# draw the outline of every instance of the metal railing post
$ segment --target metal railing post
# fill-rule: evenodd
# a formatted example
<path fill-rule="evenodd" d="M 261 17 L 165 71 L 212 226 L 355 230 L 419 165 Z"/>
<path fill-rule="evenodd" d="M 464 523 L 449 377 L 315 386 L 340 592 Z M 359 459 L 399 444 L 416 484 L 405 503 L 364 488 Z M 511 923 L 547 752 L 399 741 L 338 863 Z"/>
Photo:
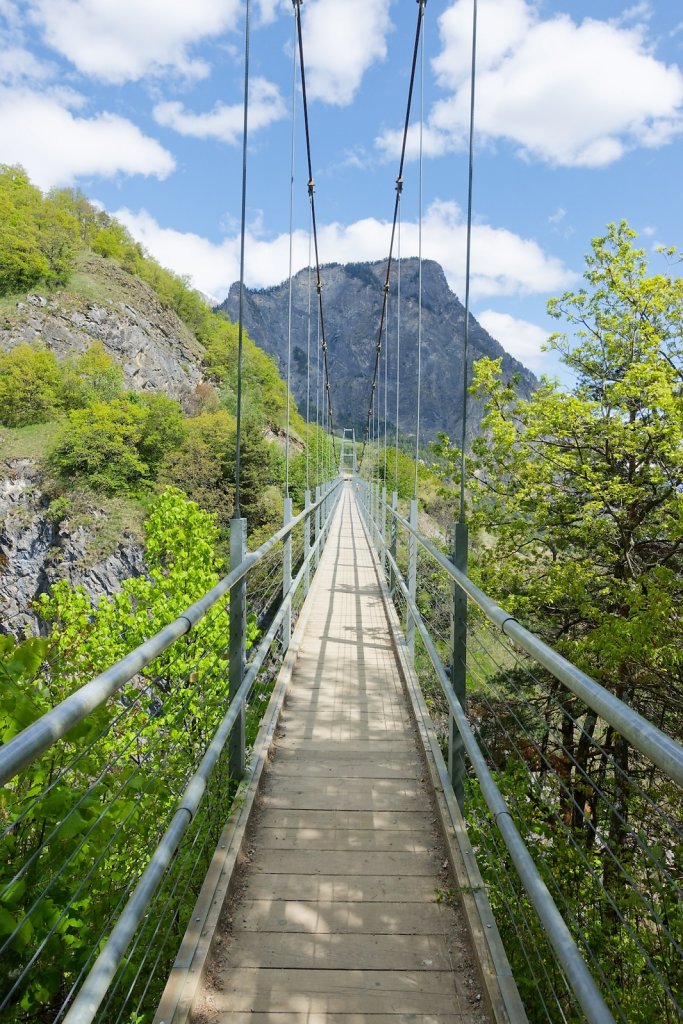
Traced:
<path fill-rule="evenodd" d="M 390 525 L 390 554 L 392 559 L 396 562 L 397 556 L 397 520 L 395 514 L 392 514 Z M 392 503 L 391 505 L 393 513 L 396 513 L 398 506 L 398 494 L 396 489 L 392 494 Z M 394 574 L 390 564 L 390 586 L 392 597 L 394 596 L 396 586 Z"/>
<path fill-rule="evenodd" d="M 381 558 L 383 575 L 386 577 L 387 562 L 386 556 L 387 550 L 387 521 L 386 498 L 387 496 L 386 485 L 383 484 L 381 494 L 381 521 Z"/>
<path fill-rule="evenodd" d="M 290 531 L 283 543 L 283 577 L 282 592 L 283 600 L 288 596 L 292 581 L 292 535 Z M 290 602 L 284 615 L 282 627 L 282 643 L 283 653 L 287 651 L 291 637 L 292 614 Z M 284 502 L 283 525 L 288 525 L 292 518 L 292 501 L 291 497 L 285 497 Z"/>
<path fill-rule="evenodd" d="M 310 552 L 311 542 L 311 517 L 309 513 L 304 520 L 304 560 L 305 564 L 304 585 L 304 597 L 308 594 L 310 583 L 310 565 L 308 557 Z M 305 489 L 304 505 L 305 509 L 309 509 L 311 502 L 311 494 L 310 489 Z"/>
<path fill-rule="evenodd" d="M 466 713 L 466 667 L 467 645 L 467 619 L 468 609 L 467 594 L 453 581 L 452 588 L 453 599 L 451 613 L 451 655 L 450 678 L 454 693 L 462 708 Z M 461 810 L 464 810 L 464 782 L 465 776 L 464 743 L 451 712 L 449 722 L 448 768 L 455 795 Z M 452 539 L 453 543 L 452 554 L 453 562 L 457 569 L 466 574 L 468 566 L 468 527 L 466 523 L 458 522 L 453 527 Z"/>
<path fill-rule="evenodd" d="M 229 697 L 231 701 L 242 685 L 246 663 L 246 577 L 244 577 L 230 589 L 229 646 Z M 242 778 L 245 768 L 245 708 L 243 702 L 230 737 L 229 746 L 229 768 L 231 779 L 238 780 Z M 247 548 L 247 522 L 245 518 L 232 518 L 230 525 L 230 564 L 231 570 L 240 565 L 246 556 Z"/>
<path fill-rule="evenodd" d="M 417 540 L 414 534 L 410 532 L 409 539 L 408 590 L 411 601 L 416 601 L 417 552 Z M 415 638 L 415 623 L 409 608 L 406 606 L 406 638 L 410 665 L 414 664 Z M 412 498 L 410 508 L 410 524 L 416 531 L 418 524 L 418 499 Z"/>
<path fill-rule="evenodd" d="M 321 514 L 319 501 L 321 496 L 321 489 L 319 483 L 316 487 L 315 492 L 316 506 L 314 524 L 314 539 L 316 543 L 320 535 Z M 314 557 L 315 567 L 317 571 L 320 559 L 320 545 L 317 545 Z"/>

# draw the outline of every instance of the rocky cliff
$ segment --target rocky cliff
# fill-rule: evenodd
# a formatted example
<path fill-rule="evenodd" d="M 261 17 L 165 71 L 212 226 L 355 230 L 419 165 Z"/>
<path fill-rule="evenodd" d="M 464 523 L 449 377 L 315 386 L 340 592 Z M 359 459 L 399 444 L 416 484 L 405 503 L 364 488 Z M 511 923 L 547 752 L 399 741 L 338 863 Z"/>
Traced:
<path fill-rule="evenodd" d="M 369 400 L 370 375 L 374 359 L 387 263 L 383 262 L 325 266 L 322 270 L 324 311 L 336 427 L 364 428 Z M 448 285 L 440 264 L 426 259 L 422 269 L 421 434 L 429 440 L 442 430 L 455 438 L 460 437 L 463 397 L 464 307 Z M 405 435 L 415 432 L 417 400 L 417 353 L 419 260 L 410 258 L 401 263 L 400 383 L 399 428 Z M 286 372 L 289 286 L 287 281 L 278 287 L 246 292 L 244 308 L 245 328 L 256 343 L 275 358 L 282 373 Z M 305 415 L 309 294 L 309 271 L 303 270 L 294 277 L 292 291 L 292 392 Z M 519 394 L 528 395 L 537 383 L 533 374 L 512 357 L 472 317 L 467 375 L 471 377 L 471 363 L 483 356 L 502 357 L 505 375 L 520 374 Z M 395 423 L 397 344 L 396 321 L 398 282 L 394 271 L 389 294 L 388 380 L 387 393 L 388 419 Z M 238 285 L 233 285 L 222 309 L 235 321 L 238 313 Z M 473 401 L 468 433 L 470 437 L 480 428 L 481 408 Z M 311 343 L 311 368 L 315 387 L 317 337 L 314 324 Z M 380 409 L 384 408 L 384 392 L 380 389 Z"/>
<path fill-rule="evenodd" d="M 6 351 L 24 342 L 38 342 L 62 358 L 84 352 L 97 340 L 123 369 L 126 388 L 142 392 L 161 392 L 184 403 L 203 379 L 201 363 L 203 351 L 193 334 L 174 312 L 163 305 L 150 287 L 111 261 L 89 254 L 82 259 L 71 288 L 46 295 L 31 294 L 18 301 L 4 304 L 0 316 L 0 351 Z M 57 520 L 44 493 L 40 458 L 15 456 L 5 450 L 0 429 L 0 632 L 20 633 L 27 628 L 34 633 L 39 625 L 30 604 L 60 578 L 83 587 L 92 598 L 116 590 L 124 579 L 144 572 L 143 551 L 139 529 L 129 531 L 104 545 L 100 542 L 106 518 L 112 509 L 91 499 L 80 515 Z"/>
<path fill-rule="evenodd" d="M 126 388 L 143 392 L 160 391 L 182 402 L 203 379 L 201 364 L 203 350 L 190 330 L 173 311 L 164 306 L 150 287 L 112 262 L 90 254 L 82 260 L 74 289 L 59 291 L 47 297 L 35 293 L 15 303 L 13 308 L 5 308 L 0 316 L 0 350 L 6 351 L 21 343 L 39 342 L 61 358 L 82 353 L 95 341 L 100 341 L 108 353 L 123 369 Z"/>
<path fill-rule="evenodd" d="M 99 522 L 107 513 L 104 508 L 93 507 L 88 510 L 90 522 L 71 520 L 56 521 L 41 488 L 41 472 L 33 459 L 15 459 L 4 464 L 0 478 L 0 632 L 18 635 L 25 632 L 36 633 L 40 627 L 32 603 L 59 579 L 66 579 L 74 586 L 82 586 L 91 598 L 116 591 L 123 579 L 142 574 L 145 569 L 140 535 L 126 531 L 107 551 L 98 542 Z"/>

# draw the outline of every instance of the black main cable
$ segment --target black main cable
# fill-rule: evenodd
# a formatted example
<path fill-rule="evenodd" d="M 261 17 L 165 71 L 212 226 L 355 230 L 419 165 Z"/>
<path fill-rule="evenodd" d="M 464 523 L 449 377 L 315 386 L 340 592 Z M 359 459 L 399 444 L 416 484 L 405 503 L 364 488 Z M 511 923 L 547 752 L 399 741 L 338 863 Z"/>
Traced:
<path fill-rule="evenodd" d="M 248 133 L 249 85 L 250 10 L 250 0 L 247 0 L 246 7 L 245 36 L 245 63 L 244 86 L 243 128 L 242 174 L 241 209 L 240 264 L 238 327 L 238 337 L 236 437 L 235 489 L 234 519 L 239 519 L 241 515 L 240 505 L 241 493 L 241 446 L 243 335 L 244 331 L 243 316 L 245 254 L 246 219 L 247 155 Z"/>
<path fill-rule="evenodd" d="M 377 383 L 377 378 L 382 346 L 382 338 L 387 310 L 387 306 L 394 245 L 403 186 L 403 175 L 410 119 L 421 32 L 427 0 L 418 0 L 419 5 L 405 118 L 398 176 L 396 180 L 396 194 L 390 243 L 386 274 L 383 290 L 383 300 L 377 341 L 375 349 L 375 356 L 363 443 L 358 468 L 361 469 L 369 434 Z"/>
<path fill-rule="evenodd" d="M 331 392 L 329 377 L 328 350 L 325 330 L 322 295 L 322 290 L 314 193 L 315 193 L 315 184 L 313 176 L 310 137 L 305 72 L 301 19 L 301 0 L 292 0 L 295 11 L 300 62 L 300 69 L 308 169 L 308 189 L 311 211 L 311 218 L 315 256 L 316 284 L 318 297 L 319 319 L 321 334 L 321 348 L 323 356 L 324 386 L 327 400 L 328 420 L 329 431 L 332 438 L 333 448 L 336 461 L 336 440 L 334 435 L 333 412 Z"/>

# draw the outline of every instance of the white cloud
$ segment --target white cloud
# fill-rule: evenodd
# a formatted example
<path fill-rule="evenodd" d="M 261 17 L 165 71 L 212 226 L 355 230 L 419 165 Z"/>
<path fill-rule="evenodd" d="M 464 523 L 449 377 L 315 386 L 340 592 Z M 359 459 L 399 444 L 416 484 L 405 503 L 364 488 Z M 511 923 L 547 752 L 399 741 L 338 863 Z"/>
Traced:
<path fill-rule="evenodd" d="M 292 6 L 289 0 L 258 0 L 259 21 L 261 25 L 266 25 L 270 24 L 276 19 L 278 12 L 287 11 L 292 14 Z"/>
<path fill-rule="evenodd" d="M 153 112 L 155 120 L 161 125 L 172 128 L 181 134 L 198 138 L 214 138 L 233 144 L 241 139 L 243 127 L 243 103 L 228 105 L 219 103 L 208 113 L 198 114 L 187 112 L 180 102 L 165 102 L 156 105 Z M 254 78 L 250 84 L 249 133 L 263 128 L 285 116 L 286 108 L 278 87 L 264 78 Z"/>
<path fill-rule="evenodd" d="M 478 321 L 503 347 L 511 355 L 529 368 L 537 372 L 543 370 L 547 358 L 540 347 L 547 341 L 548 333 L 537 325 L 525 320 L 517 319 L 506 313 L 502 313 L 487 309 L 475 315 Z"/>
<path fill-rule="evenodd" d="M 190 48 L 201 40 L 218 35 L 234 27 L 240 4 L 237 0 L 102 0 L 29 0 L 34 19 L 40 25 L 47 43 L 70 60 L 80 71 L 95 78 L 114 83 L 136 80 L 148 74 L 174 70 L 191 77 L 202 77 L 208 73 L 207 64 L 190 56 Z"/>
<path fill-rule="evenodd" d="M 9 0 L 0 0 L 0 17 L 2 17 L 10 27 L 18 26 L 21 20 L 19 12 L 15 4 Z"/>
<path fill-rule="evenodd" d="M 352 102 L 366 72 L 375 62 L 384 60 L 387 51 L 386 37 L 390 29 L 389 10 L 390 0 L 310 0 L 303 6 L 302 23 L 307 91 L 310 98 L 341 106 Z"/>
<path fill-rule="evenodd" d="M 82 105 L 82 98 L 63 90 L 48 94 L 22 89 L 0 88 L 0 162 L 23 165 L 32 180 L 42 188 L 71 184 L 80 177 L 101 176 L 110 177 L 119 173 L 151 175 L 164 179 L 175 167 L 173 156 L 155 140 L 145 135 L 131 122 L 117 115 L 105 112 L 89 118 L 74 115 L 73 109 Z"/>
<path fill-rule="evenodd" d="M 478 224 L 473 231 L 472 297 L 542 293 L 568 287 L 576 278 L 561 261 L 544 253 L 538 245 L 509 231 Z M 217 244 L 199 236 L 162 227 L 145 211 L 136 213 L 124 209 L 115 213 L 136 238 L 162 263 L 178 273 L 189 276 L 200 291 L 222 298 L 239 273 L 239 239 L 236 234 Z M 452 288 L 462 295 L 465 245 L 465 228 L 461 212 L 456 204 L 436 202 L 428 210 L 423 222 L 423 255 L 441 263 Z M 325 262 L 378 260 L 386 257 L 391 226 L 385 221 L 367 218 L 348 225 L 333 223 L 319 227 L 320 258 Z M 257 227 L 250 230 L 246 242 L 246 275 L 249 286 L 266 287 L 280 282 L 288 275 L 289 237 L 285 233 L 269 240 L 259 236 Z M 402 256 L 416 256 L 418 249 L 418 226 L 409 222 L 402 225 Z M 300 268 L 308 263 L 308 233 L 299 229 L 293 239 L 294 266 Z"/>
<path fill-rule="evenodd" d="M 10 84 L 16 84 L 22 81 L 43 81 L 51 76 L 51 68 L 37 60 L 35 56 L 21 46 L 15 46 L 0 51 L 0 82 Z"/>
<path fill-rule="evenodd" d="M 652 55 L 642 24 L 628 27 L 618 23 L 587 18 L 579 24 L 563 13 L 543 20 L 534 4 L 525 0 L 480 0 L 479 16 L 475 125 L 480 139 L 507 139 L 522 157 L 565 166 L 600 167 L 613 163 L 634 147 L 661 147 L 683 130 L 683 72 L 675 65 L 667 66 Z M 427 153 L 436 155 L 465 145 L 468 127 L 471 32 L 471 5 L 469 0 L 456 0 L 439 19 L 442 49 L 432 64 L 439 84 L 451 94 L 433 105 L 427 123 Z M 395 155 L 398 133 L 386 132 L 377 139 L 378 148 Z M 413 135 L 409 155 L 416 155 Z"/>

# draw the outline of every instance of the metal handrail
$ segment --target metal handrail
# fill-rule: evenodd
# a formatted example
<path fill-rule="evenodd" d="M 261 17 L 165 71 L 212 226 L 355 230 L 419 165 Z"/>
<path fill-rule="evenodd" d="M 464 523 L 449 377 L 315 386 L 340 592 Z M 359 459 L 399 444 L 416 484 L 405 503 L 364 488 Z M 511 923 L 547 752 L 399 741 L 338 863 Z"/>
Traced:
<path fill-rule="evenodd" d="M 172 622 L 112 666 L 91 680 L 19 733 L 0 748 L 0 785 L 4 785 L 37 757 L 48 749 L 166 650 L 177 640 L 191 631 L 222 598 L 278 543 L 283 540 L 303 521 L 318 509 L 342 483 L 337 479 L 312 503 L 253 552 L 206 594 Z"/>
<path fill-rule="evenodd" d="M 461 705 L 454 692 L 449 679 L 417 605 L 410 595 L 399 568 L 391 553 L 387 551 L 386 557 L 419 632 L 438 678 L 473 768 L 481 786 L 482 793 L 531 902 L 547 933 L 550 942 L 580 1004 L 591 1024 L 614 1024 L 614 1020 L 573 938 L 515 824 L 512 815 L 502 794 L 495 782 Z"/>
<path fill-rule="evenodd" d="M 439 564 L 451 578 L 504 634 L 546 669 L 631 743 L 634 748 L 645 755 L 677 784 L 683 788 L 683 746 L 562 656 L 523 626 L 472 582 L 453 562 L 387 502 L 382 502 L 385 508 L 422 546 Z"/>
<path fill-rule="evenodd" d="M 239 690 L 235 694 L 197 770 L 188 783 L 179 801 L 174 817 L 152 855 L 130 898 L 64 1019 L 64 1024 L 90 1024 L 102 1002 L 131 941 L 143 919 L 163 876 L 170 864 L 184 834 L 194 818 L 204 795 L 211 774 L 231 734 L 246 698 L 291 605 L 295 594 L 305 576 L 306 569 L 317 552 L 325 535 L 324 531 L 316 538 L 283 600 L 275 617 L 249 665 Z M 328 523 L 334 513 L 339 499 L 338 494 L 328 516 Z M 325 498 L 336 491 L 340 480 L 326 492 Z M 281 535 L 302 519 L 305 510 L 287 528 Z"/>

